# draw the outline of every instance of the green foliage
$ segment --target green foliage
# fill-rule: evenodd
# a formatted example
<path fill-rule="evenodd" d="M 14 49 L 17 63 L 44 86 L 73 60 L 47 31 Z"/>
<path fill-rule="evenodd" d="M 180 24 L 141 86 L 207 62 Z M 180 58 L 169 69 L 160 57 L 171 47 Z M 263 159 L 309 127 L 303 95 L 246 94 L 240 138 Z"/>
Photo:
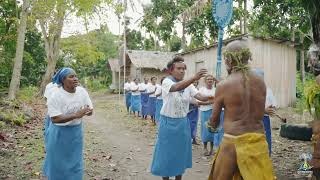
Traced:
<path fill-rule="evenodd" d="M 21 126 L 25 123 L 26 123 L 25 117 L 24 114 L 16 110 L 12 109 L 6 109 L 6 110 L 1 112 L 0 115 L 4 117 L 4 122 L 8 124 Z"/>
<path fill-rule="evenodd" d="M 87 34 L 68 37 L 69 38 L 62 39 L 62 46 L 63 54 L 62 58 L 64 61 L 66 66 L 71 66 L 77 72 L 78 76 L 84 85 L 88 85 L 85 79 L 100 79 L 101 84 L 106 87 L 111 83 L 111 71 L 107 69 L 107 63 L 109 58 L 113 58 L 117 56 L 117 44 L 115 43 L 118 37 L 109 32 L 105 26 L 103 29 L 97 30 L 92 31 Z"/>
<path fill-rule="evenodd" d="M 34 99 L 37 94 L 38 90 L 39 90 L 38 87 L 34 86 L 26 86 L 28 87 L 24 87 L 19 90 L 17 94 L 17 99 L 22 102 L 30 102 Z"/>
<path fill-rule="evenodd" d="M 292 30 L 295 30 L 297 32 L 307 34 L 310 29 L 310 24 L 307 12 L 303 8 L 301 0 L 254 0 L 254 10 L 249 22 L 249 29 L 255 36 L 264 37 L 268 37 L 284 39 L 290 39 L 292 34 Z"/>
<path fill-rule="evenodd" d="M 307 107 L 310 113 L 314 116 L 316 120 L 320 120 L 320 85 L 315 82 L 316 81 L 311 81 L 306 84 L 305 92 L 306 102 Z M 314 112 L 313 110 L 314 107 Z"/>
<path fill-rule="evenodd" d="M 15 54 L 17 21 L 18 8 L 16 6 L 16 1 L 8 0 L 3 0 L 5 1 L 0 1 L 0 68 L 0 87 L 9 87 L 12 71 L 13 62 L 12 59 L 13 59 Z"/>
<path fill-rule="evenodd" d="M 305 73 L 305 84 L 302 83 L 301 77 L 301 73 L 298 71 L 296 75 L 296 94 L 297 100 L 295 106 L 295 110 L 300 113 L 302 113 L 307 107 L 306 100 L 305 89 L 306 85 L 311 83 L 315 81 L 314 77 L 313 75 L 309 73 Z"/>
<path fill-rule="evenodd" d="M 181 40 L 176 34 L 172 36 L 171 37 L 169 41 L 168 40 L 167 46 L 169 47 L 169 51 L 174 52 L 176 52 L 180 50 L 181 48 Z"/>
<path fill-rule="evenodd" d="M 144 43 L 143 45 L 144 39 L 144 37 L 142 37 L 141 32 L 134 30 L 130 30 L 128 27 L 126 34 L 127 44 L 127 48 L 131 50 L 142 50 L 144 47 Z"/>
<path fill-rule="evenodd" d="M 13 65 L 13 61 L 15 54 L 17 35 L 16 35 L 19 12 L 20 10 L 16 4 L 16 1 L 0 1 L 0 68 L 0 88 L 6 88 L 9 86 L 11 78 Z M 40 82 L 42 74 L 45 70 L 46 65 L 45 58 L 45 54 L 43 42 L 41 39 L 41 35 L 35 27 L 35 22 L 30 18 L 28 21 L 28 26 L 26 34 L 25 45 L 24 49 L 23 62 L 21 76 L 21 86 L 36 85 Z"/>
<path fill-rule="evenodd" d="M 103 80 L 95 79 L 90 79 L 92 80 L 88 80 L 87 84 L 86 82 L 87 87 L 91 92 L 95 92 L 100 90 L 104 90 L 102 89 L 106 90 L 107 88 L 106 84 L 103 83 Z"/>
<path fill-rule="evenodd" d="M 146 28 L 147 31 L 156 35 L 159 39 L 165 41 L 163 42 L 167 42 L 170 38 L 174 31 L 174 22 L 178 19 L 178 15 L 182 13 L 186 8 L 191 6 L 193 4 L 194 0 L 181 0 L 177 1 L 157 0 L 152 0 L 152 5 L 144 8 L 144 14 L 141 26 Z M 157 20 L 161 20 L 158 25 Z"/>
<path fill-rule="evenodd" d="M 208 3 L 204 8 L 202 13 L 198 16 L 196 16 L 187 21 L 186 26 L 186 32 L 190 35 L 192 35 L 192 40 L 191 47 L 194 48 L 205 45 L 204 44 L 205 40 L 209 40 L 211 42 L 215 41 L 217 39 L 218 33 L 218 28 L 213 18 L 212 12 L 212 8 L 211 3 Z M 210 37 L 206 37 L 205 33 L 209 31 Z"/>

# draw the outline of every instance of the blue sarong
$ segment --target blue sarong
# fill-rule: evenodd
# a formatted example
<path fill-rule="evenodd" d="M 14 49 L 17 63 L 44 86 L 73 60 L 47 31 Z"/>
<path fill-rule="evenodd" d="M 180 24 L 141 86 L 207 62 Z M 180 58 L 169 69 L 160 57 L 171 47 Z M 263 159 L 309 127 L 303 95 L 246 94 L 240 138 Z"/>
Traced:
<path fill-rule="evenodd" d="M 160 115 L 160 122 L 158 130 L 158 135 L 154 151 L 152 164 L 151 167 L 151 173 L 154 175 L 164 177 L 168 177 L 182 175 L 186 169 L 192 167 L 192 150 L 190 130 L 190 126 L 187 117 L 183 118 L 172 118 Z"/>
<path fill-rule="evenodd" d="M 209 132 L 208 127 L 207 129 L 206 123 L 209 119 L 210 120 L 212 113 L 212 108 L 211 110 L 203 111 L 201 111 L 201 139 L 203 143 L 208 142 L 214 142 L 214 133 Z"/>
<path fill-rule="evenodd" d="M 198 107 L 194 107 L 190 110 L 189 111 L 187 115 L 189 122 L 191 130 L 191 137 L 192 139 L 196 137 L 197 129 L 197 125 L 199 116 L 199 112 Z"/>
<path fill-rule="evenodd" d="M 156 109 L 155 118 L 157 125 L 160 121 L 160 112 L 163 105 L 163 99 L 157 99 L 156 102 Z"/>
<path fill-rule="evenodd" d="M 156 97 L 150 97 L 148 98 L 147 109 L 148 114 L 147 112 L 147 114 L 151 116 L 155 116 L 156 108 Z"/>
<path fill-rule="evenodd" d="M 140 112 L 141 108 L 141 99 L 140 95 L 132 95 L 131 98 L 131 111 L 134 112 Z"/>
<path fill-rule="evenodd" d="M 149 95 L 145 93 L 141 93 L 141 112 L 142 116 L 144 116 L 148 115 L 148 103 Z"/>
<path fill-rule="evenodd" d="M 127 92 L 125 98 L 126 96 L 126 106 L 128 109 L 131 105 L 131 92 Z"/>
<path fill-rule="evenodd" d="M 269 155 L 271 155 L 272 151 L 272 143 L 271 132 L 270 117 L 268 115 L 264 115 L 263 121 L 265 132 L 267 143 L 268 143 Z"/>
<path fill-rule="evenodd" d="M 50 119 L 49 115 L 46 115 L 44 121 L 44 143 L 45 151 L 47 151 L 47 147 L 48 139 L 47 134 L 48 136 L 48 131 L 51 121 L 51 117 Z M 47 176 L 47 167 L 48 169 L 47 165 L 48 167 L 47 162 L 47 153 L 45 153 L 45 156 L 43 165 L 43 169 L 42 169 L 44 176 Z"/>
<path fill-rule="evenodd" d="M 220 120 L 218 128 L 218 132 L 216 133 L 214 133 L 214 147 L 217 148 L 218 148 L 222 141 L 224 133 L 224 111 L 222 110 L 220 114 Z"/>
<path fill-rule="evenodd" d="M 49 180 L 79 180 L 83 179 L 83 133 L 82 124 L 71 126 L 58 126 L 53 123 L 51 123 L 49 127 L 48 137 L 47 156 L 47 174 Z"/>

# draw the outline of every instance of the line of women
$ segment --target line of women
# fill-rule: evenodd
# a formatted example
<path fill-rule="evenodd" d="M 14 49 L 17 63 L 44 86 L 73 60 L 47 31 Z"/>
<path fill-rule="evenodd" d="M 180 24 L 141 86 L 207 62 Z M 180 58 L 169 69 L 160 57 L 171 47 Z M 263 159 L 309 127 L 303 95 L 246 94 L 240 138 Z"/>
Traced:
<path fill-rule="evenodd" d="M 144 83 L 139 83 L 139 79 L 135 78 L 133 82 L 129 82 L 129 79 L 124 85 L 124 86 L 126 97 L 126 104 L 127 112 L 130 113 L 132 112 L 134 116 L 141 116 L 143 120 L 144 118 L 145 120 L 149 116 L 154 124 L 159 121 L 159 117 L 161 106 L 162 108 L 161 84 L 156 84 L 157 80 L 157 78 L 155 77 L 151 77 L 151 83 L 148 82 L 148 78 L 144 78 Z"/>
<path fill-rule="evenodd" d="M 44 162 L 43 173 L 49 180 L 62 180 L 66 179 L 71 180 L 78 180 L 83 179 L 83 129 L 82 125 L 83 117 L 92 115 L 93 111 L 93 106 L 87 91 L 79 85 L 79 82 L 76 74 L 74 70 L 70 68 L 62 68 L 56 73 L 52 79 L 52 82 L 47 85 L 44 95 L 46 97 L 48 110 L 48 114 L 45 119 L 45 149 L 46 153 Z"/>

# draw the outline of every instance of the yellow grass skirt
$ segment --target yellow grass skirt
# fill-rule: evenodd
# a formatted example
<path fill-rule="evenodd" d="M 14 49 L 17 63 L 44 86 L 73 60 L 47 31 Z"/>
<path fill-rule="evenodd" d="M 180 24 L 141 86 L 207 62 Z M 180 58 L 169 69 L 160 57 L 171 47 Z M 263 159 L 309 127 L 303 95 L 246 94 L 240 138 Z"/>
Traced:
<path fill-rule="evenodd" d="M 213 163 L 209 177 L 209 180 L 213 180 L 213 174 L 215 163 L 216 158 L 218 157 L 223 143 L 232 144 L 234 145 L 236 153 L 237 163 L 239 170 L 233 177 L 233 180 L 242 180 L 240 179 L 249 180 L 275 180 L 273 173 L 272 163 L 269 157 L 267 142 L 264 134 L 256 133 L 248 133 L 241 135 L 237 136 L 233 136 L 226 133 L 223 138 L 222 143 L 219 148 L 213 159 Z"/>

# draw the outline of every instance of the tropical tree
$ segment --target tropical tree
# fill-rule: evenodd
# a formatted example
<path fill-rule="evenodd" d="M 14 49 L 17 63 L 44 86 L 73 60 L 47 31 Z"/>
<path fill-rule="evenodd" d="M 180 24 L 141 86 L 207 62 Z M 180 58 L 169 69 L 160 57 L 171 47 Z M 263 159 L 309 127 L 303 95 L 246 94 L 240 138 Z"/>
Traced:
<path fill-rule="evenodd" d="M 23 0 L 22 11 L 21 9 L 20 18 L 20 22 L 17 31 L 18 36 L 17 38 L 16 51 L 12 76 L 10 84 L 9 92 L 8 97 L 10 100 L 15 99 L 16 95 L 16 92 L 19 90 L 21 73 L 22 67 L 22 62 L 24 49 L 25 35 L 27 25 L 28 11 L 30 5 L 30 1 L 28 0 Z"/>
<path fill-rule="evenodd" d="M 95 13 L 95 9 L 103 3 L 109 4 L 113 1 L 109 0 L 89 0 L 85 1 L 79 0 L 36 0 L 33 5 L 33 14 L 38 21 L 40 25 L 41 31 L 44 39 L 46 54 L 48 65 L 40 87 L 40 93 L 42 94 L 46 85 L 50 80 L 54 72 L 58 58 L 59 58 L 60 47 L 61 35 L 64 24 L 66 17 L 72 14 L 86 18 L 91 15 Z"/>

